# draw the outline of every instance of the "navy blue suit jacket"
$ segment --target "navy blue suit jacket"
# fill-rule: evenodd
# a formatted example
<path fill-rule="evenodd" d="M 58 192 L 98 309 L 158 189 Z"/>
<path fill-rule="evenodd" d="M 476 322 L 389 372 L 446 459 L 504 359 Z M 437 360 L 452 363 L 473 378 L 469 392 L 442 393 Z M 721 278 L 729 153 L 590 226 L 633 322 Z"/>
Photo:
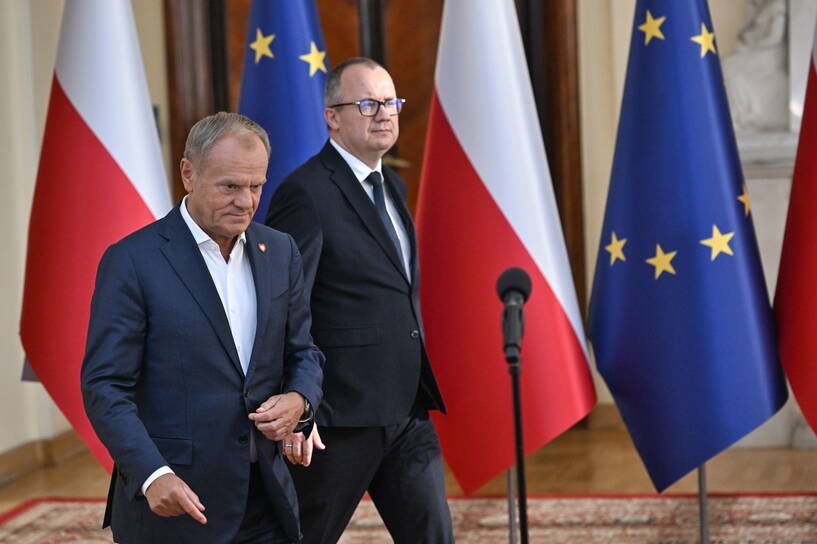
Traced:
<path fill-rule="evenodd" d="M 246 378 L 243 373 L 223 306 L 200 251 L 177 206 L 166 216 L 109 247 L 99 263 L 81 379 L 86 411 L 97 433 L 115 461 L 107 512 L 117 543 L 228 543 L 238 530 L 246 505 L 250 468 L 249 433 L 254 434 L 263 481 L 279 522 L 294 541 L 299 535 L 296 493 L 276 442 L 269 441 L 257 431 L 247 416 L 271 395 L 297 390 L 315 406 L 320 406 L 323 357 L 310 338 L 311 320 L 304 288 L 300 254 L 291 237 L 253 222 L 246 232 L 246 244 L 257 293 L 257 333 Z M 152 513 L 140 489 L 148 475 L 166 464 L 195 491 L 206 508 L 207 525 L 201 525 L 188 516 L 165 518 Z"/>

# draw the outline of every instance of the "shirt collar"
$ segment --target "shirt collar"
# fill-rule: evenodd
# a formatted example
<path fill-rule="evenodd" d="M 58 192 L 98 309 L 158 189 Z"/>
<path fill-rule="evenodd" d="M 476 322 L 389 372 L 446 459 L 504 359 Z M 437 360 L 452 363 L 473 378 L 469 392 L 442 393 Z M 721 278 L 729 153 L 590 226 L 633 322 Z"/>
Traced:
<path fill-rule="evenodd" d="M 183 219 L 198 245 L 200 245 L 209 241 L 216 243 L 195 221 L 189 213 L 186 205 L 188 198 L 187 194 L 183 199 L 180 205 L 180 211 Z M 243 244 L 246 242 L 246 235 L 243 231 L 238 237 L 237 243 L 239 242 Z"/>
<path fill-rule="evenodd" d="M 369 175 L 373 171 L 377 171 L 383 178 L 382 171 L 382 159 L 379 159 L 374 169 L 371 168 L 355 156 L 346 150 L 339 144 L 334 139 L 330 138 L 329 141 L 349 166 L 359 182 L 363 182 Z"/>

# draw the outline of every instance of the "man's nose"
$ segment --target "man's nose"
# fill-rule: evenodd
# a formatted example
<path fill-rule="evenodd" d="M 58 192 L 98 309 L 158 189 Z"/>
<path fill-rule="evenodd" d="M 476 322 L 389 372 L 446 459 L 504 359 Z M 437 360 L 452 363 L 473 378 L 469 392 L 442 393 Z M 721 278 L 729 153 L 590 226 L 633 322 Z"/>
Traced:
<path fill-rule="evenodd" d="M 246 209 L 252 207 L 252 197 L 251 192 L 249 188 L 244 188 L 236 193 L 234 200 L 234 204 L 238 207 Z"/>
<path fill-rule="evenodd" d="M 387 111 L 386 113 L 386 107 L 381 103 L 380 106 L 375 116 L 375 121 L 381 122 L 389 120 L 391 116 Z"/>

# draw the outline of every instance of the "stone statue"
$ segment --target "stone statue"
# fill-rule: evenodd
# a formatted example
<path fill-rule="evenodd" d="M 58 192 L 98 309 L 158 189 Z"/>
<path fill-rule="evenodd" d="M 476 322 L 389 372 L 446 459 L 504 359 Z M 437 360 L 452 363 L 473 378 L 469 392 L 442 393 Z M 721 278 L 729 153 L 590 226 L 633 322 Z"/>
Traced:
<path fill-rule="evenodd" d="M 787 9 L 785 0 L 748 0 L 746 21 L 739 34 L 738 44 L 733 52 L 723 59 L 722 67 L 734 125 L 737 131 L 788 131 L 789 115 L 788 111 L 789 83 L 787 64 L 786 23 Z"/>

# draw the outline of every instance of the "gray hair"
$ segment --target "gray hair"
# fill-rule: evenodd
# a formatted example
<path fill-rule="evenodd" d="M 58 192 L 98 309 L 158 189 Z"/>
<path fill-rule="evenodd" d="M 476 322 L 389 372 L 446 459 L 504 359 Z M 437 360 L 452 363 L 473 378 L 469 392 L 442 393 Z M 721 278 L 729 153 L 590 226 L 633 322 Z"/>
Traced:
<path fill-rule="evenodd" d="M 340 88 L 341 77 L 346 68 L 356 65 L 364 65 L 371 69 L 381 68 L 385 70 L 383 66 L 374 60 L 366 57 L 352 57 L 343 61 L 332 68 L 327 76 L 324 93 L 324 106 L 329 107 L 334 104 L 340 103 L 343 99 Z"/>
<path fill-rule="evenodd" d="M 270 147 L 268 134 L 263 127 L 247 117 L 237 113 L 227 112 L 222 111 L 204 118 L 195 123 L 189 132 L 187 139 L 183 156 L 195 166 L 201 166 L 209 151 L 220 138 L 229 134 L 249 132 L 259 137 L 269 157 Z"/>

